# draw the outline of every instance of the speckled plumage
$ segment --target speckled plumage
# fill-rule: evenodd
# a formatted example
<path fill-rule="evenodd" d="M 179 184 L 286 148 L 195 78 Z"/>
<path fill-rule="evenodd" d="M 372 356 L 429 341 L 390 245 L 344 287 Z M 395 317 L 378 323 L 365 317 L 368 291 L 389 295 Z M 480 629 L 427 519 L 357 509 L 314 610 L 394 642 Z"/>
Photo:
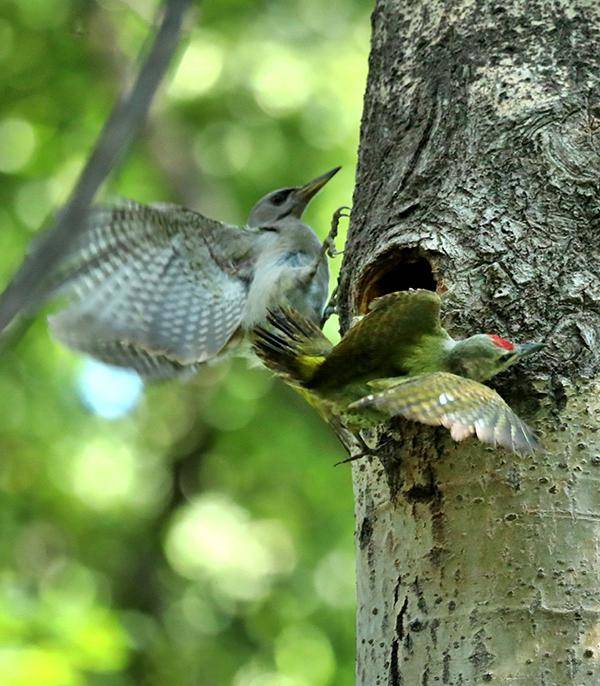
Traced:
<path fill-rule="evenodd" d="M 89 232 L 85 232 L 63 265 L 59 278 L 66 279 L 62 290 L 77 296 L 70 307 L 49 318 L 54 335 L 69 346 L 92 354 L 99 342 L 135 346 L 146 355 L 163 356 L 184 367 L 210 358 L 222 348 L 241 323 L 250 276 L 249 267 L 243 261 L 251 255 L 251 237 L 239 229 L 220 224 L 191 211 L 173 207 L 148 207 L 131 202 L 119 207 L 94 209 L 90 215 Z M 229 254 L 227 259 L 219 253 L 225 240 Z M 114 363 L 122 363 L 115 347 L 115 359 L 107 358 Z"/>
<path fill-rule="evenodd" d="M 349 409 L 359 411 L 373 409 L 387 416 L 400 416 L 429 425 L 440 425 L 450 430 L 453 440 L 460 441 L 471 435 L 476 435 L 480 441 L 494 445 L 501 445 L 516 451 L 533 452 L 539 448 L 539 442 L 526 424 L 514 413 L 497 392 L 481 383 L 464 377 L 444 372 L 436 372 L 402 379 L 388 389 L 368 395 L 350 405 Z"/>
<path fill-rule="evenodd" d="M 340 418 L 347 427 L 355 431 L 378 424 L 393 415 L 428 424 L 444 426 L 449 429 L 453 438 L 458 441 L 475 434 L 481 441 L 519 452 L 533 452 L 540 447 L 535 435 L 494 390 L 481 383 L 541 346 L 535 344 L 514 345 L 499 337 L 479 334 L 462 341 L 454 341 L 442 327 L 439 319 L 440 299 L 433 292 L 418 290 L 390 294 L 373 302 L 368 313 L 334 347 L 316 326 L 288 307 L 269 314 L 270 329 L 259 327 L 255 333 L 255 349 L 266 365 L 296 388 L 329 420 Z"/>
<path fill-rule="evenodd" d="M 51 331 L 62 343 L 111 364 L 132 368 L 146 378 L 166 378 L 193 373 L 202 363 L 218 358 L 242 341 L 246 332 L 265 319 L 268 308 L 290 303 L 313 321 L 319 321 L 327 300 L 328 266 L 322 256 L 322 246 L 313 230 L 299 220 L 303 210 L 311 198 L 336 170 L 298 189 L 283 189 L 267 195 L 254 207 L 246 227 L 230 226 L 184 208 L 169 204 L 143 205 L 129 200 L 115 207 L 96 207 L 89 211 L 88 224 L 49 281 L 48 292 L 70 298 L 66 308 L 49 318 Z M 288 194 L 287 205 L 271 201 L 276 192 Z"/>

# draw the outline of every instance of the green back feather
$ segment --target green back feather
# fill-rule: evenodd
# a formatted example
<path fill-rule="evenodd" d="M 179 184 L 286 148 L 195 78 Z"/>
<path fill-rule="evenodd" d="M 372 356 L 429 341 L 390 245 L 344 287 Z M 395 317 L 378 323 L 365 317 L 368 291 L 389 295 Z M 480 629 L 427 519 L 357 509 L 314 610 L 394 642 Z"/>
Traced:
<path fill-rule="evenodd" d="M 310 381 L 310 387 L 321 390 L 339 387 L 357 380 L 410 374 L 415 352 L 424 338 L 445 339 L 447 335 L 440 323 L 440 297 L 428 290 L 414 290 L 389 294 L 373 301 L 369 313 L 356 324 L 333 349 L 320 366 Z"/>

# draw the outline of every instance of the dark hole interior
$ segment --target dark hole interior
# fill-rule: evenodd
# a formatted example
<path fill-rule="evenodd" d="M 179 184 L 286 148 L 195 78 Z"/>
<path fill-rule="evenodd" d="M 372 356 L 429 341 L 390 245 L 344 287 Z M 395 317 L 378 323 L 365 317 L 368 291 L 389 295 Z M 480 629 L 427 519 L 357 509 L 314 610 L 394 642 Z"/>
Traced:
<path fill-rule="evenodd" d="M 435 291 L 437 284 L 433 274 L 431 266 L 425 257 L 418 257 L 412 260 L 404 262 L 399 262 L 391 265 L 389 269 L 381 274 L 374 285 L 380 296 L 392 292 L 417 288 Z"/>
<path fill-rule="evenodd" d="M 369 303 L 376 298 L 394 292 L 412 289 L 424 289 L 434 291 L 439 290 L 439 285 L 434 274 L 431 263 L 423 254 L 411 249 L 397 251 L 380 261 L 378 269 L 373 271 L 367 278 L 360 309 L 366 313 Z"/>

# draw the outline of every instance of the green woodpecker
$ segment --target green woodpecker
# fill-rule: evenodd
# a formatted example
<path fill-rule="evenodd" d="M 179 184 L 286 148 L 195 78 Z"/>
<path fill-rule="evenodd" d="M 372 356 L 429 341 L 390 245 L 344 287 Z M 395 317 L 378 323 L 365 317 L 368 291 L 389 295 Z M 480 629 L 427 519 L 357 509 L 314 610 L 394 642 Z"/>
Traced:
<path fill-rule="evenodd" d="M 398 416 L 432 425 L 441 425 L 449 429 L 453 439 L 459 441 L 475 433 L 482 442 L 503 446 L 515 452 L 532 452 L 541 448 L 538 440 L 526 424 L 518 417 L 495 391 L 482 383 L 543 346 L 537 343 L 514 344 L 496 335 L 478 334 L 463 340 L 454 340 L 443 328 L 440 321 L 440 298 L 432 291 L 417 290 L 393 293 L 374 300 L 367 315 L 361 318 L 335 347 L 314 323 L 288 307 L 269 312 L 268 327 L 258 326 L 254 334 L 254 349 L 266 366 L 298 390 L 330 422 L 341 422 L 353 432 L 380 424 L 390 417 Z"/>

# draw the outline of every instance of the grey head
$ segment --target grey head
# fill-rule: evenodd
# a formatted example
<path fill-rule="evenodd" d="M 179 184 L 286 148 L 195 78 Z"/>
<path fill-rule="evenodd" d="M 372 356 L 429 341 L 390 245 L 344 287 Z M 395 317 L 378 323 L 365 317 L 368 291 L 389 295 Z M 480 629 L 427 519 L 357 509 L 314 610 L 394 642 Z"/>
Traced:
<path fill-rule="evenodd" d="M 524 358 L 542 349 L 544 344 L 538 343 L 526 343 L 518 344 L 512 343 L 496 335 L 488 334 L 478 334 L 457 342 L 449 352 L 447 360 L 449 371 L 478 381 L 484 381 L 491 378 Z"/>
<path fill-rule="evenodd" d="M 278 189 L 269 193 L 260 199 L 251 210 L 248 217 L 247 226 L 256 228 L 278 223 L 287 218 L 293 218 L 300 219 L 309 202 L 321 189 L 341 168 L 339 166 L 319 176 L 302 186 Z"/>

